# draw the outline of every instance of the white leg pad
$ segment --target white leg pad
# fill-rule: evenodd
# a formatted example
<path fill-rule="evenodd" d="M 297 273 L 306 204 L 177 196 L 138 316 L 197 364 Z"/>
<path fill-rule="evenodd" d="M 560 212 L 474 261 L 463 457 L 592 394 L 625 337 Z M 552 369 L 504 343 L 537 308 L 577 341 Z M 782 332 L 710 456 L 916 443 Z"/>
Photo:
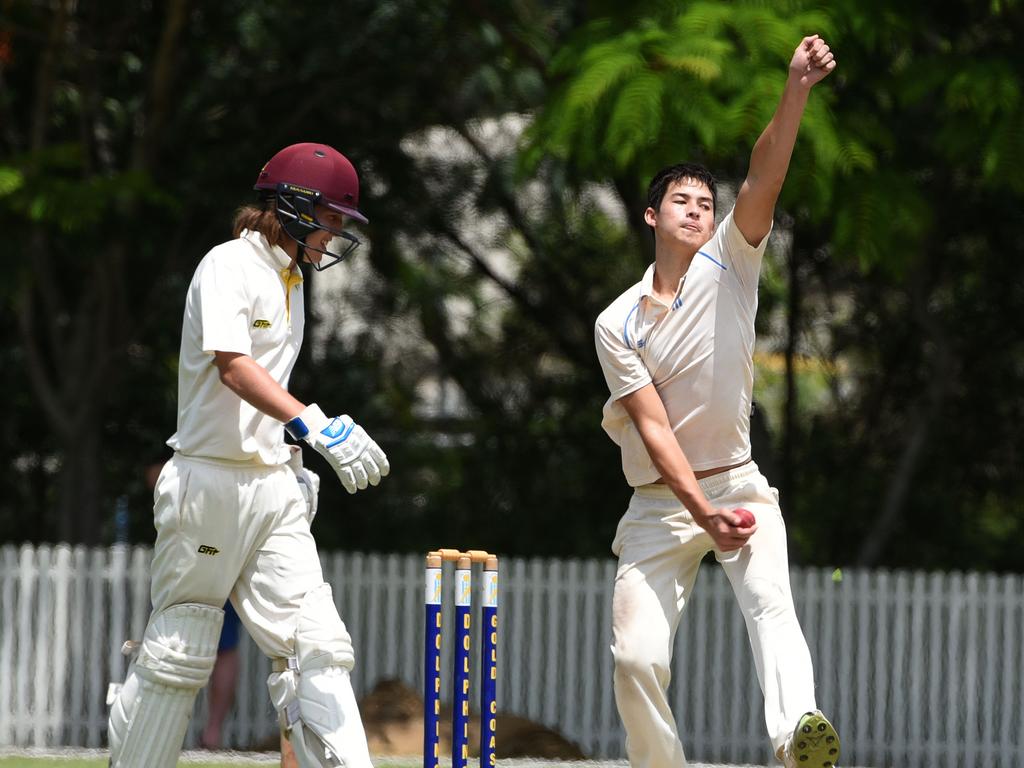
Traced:
<path fill-rule="evenodd" d="M 152 616 L 139 650 L 139 655 L 129 668 L 127 678 L 111 707 L 108 729 L 112 768 L 172 768 L 176 766 L 196 694 L 206 683 L 214 665 L 223 617 L 222 609 L 200 604 L 180 604 Z"/>
<path fill-rule="evenodd" d="M 344 766 L 348 768 L 372 768 L 363 729 L 349 675 L 353 662 L 351 641 L 334 605 L 330 585 L 322 584 L 310 592 L 303 601 L 295 637 L 296 657 L 285 660 L 276 660 L 268 682 L 271 698 L 279 714 L 282 728 L 288 736 L 301 768 L 322 768 L 326 766 Z"/>

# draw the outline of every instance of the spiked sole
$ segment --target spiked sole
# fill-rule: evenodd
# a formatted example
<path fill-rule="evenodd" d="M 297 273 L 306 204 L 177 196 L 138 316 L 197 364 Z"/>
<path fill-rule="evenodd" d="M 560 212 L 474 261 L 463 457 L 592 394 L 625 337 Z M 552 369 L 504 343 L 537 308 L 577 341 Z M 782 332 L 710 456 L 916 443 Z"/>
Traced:
<path fill-rule="evenodd" d="M 821 712 L 815 711 L 804 714 L 799 720 L 791 742 L 791 754 L 800 768 L 835 768 L 840 755 L 840 741 L 836 730 Z"/>

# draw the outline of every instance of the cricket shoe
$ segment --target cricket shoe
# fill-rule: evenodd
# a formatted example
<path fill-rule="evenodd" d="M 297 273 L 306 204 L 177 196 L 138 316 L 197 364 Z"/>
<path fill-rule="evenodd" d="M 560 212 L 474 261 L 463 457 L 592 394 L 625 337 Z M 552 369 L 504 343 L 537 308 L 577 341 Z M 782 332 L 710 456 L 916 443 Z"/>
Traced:
<path fill-rule="evenodd" d="M 786 768 L 834 768 L 840 756 L 840 739 L 834 727 L 820 711 L 816 710 L 806 713 L 800 718 L 794 731 L 787 741 L 783 748 L 781 757 Z"/>

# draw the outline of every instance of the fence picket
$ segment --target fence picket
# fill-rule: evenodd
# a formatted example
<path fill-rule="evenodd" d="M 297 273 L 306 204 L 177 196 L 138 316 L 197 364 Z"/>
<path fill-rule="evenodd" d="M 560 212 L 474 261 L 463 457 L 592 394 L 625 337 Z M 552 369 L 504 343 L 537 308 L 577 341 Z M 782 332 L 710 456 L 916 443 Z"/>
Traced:
<path fill-rule="evenodd" d="M 964 671 L 965 690 L 974 692 L 979 689 L 976 633 L 968 629 L 978 626 L 980 594 L 979 575 L 971 572 L 966 579 L 966 589 L 968 596 L 966 608 L 966 626 L 968 630 L 965 634 Z M 964 696 L 963 721 L 958 729 L 964 740 L 964 768 L 977 768 L 977 740 L 976 725 L 977 709 L 975 695 Z"/>
<path fill-rule="evenodd" d="M 13 742 L 16 738 L 13 721 L 15 701 L 12 688 L 17 660 L 15 653 L 14 636 L 15 620 L 14 616 L 15 604 L 14 597 L 17 580 L 17 555 L 14 546 L 6 545 L 0 548 L 0 744 Z"/>
<path fill-rule="evenodd" d="M 985 643 L 983 678 L 983 691 L 981 702 L 984 709 L 980 716 L 981 732 L 978 746 L 992 743 L 994 739 L 993 723 L 996 719 L 992 704 L 996 701 L 999 681 L 997 679 L 997 645 L 998 635 L 997 612 L 985 611 L 985 630 L 984 637 Z M 990 573 L 985 579 L 986 587 L 984 605 L 999 605 L 999 579 Z M 981 754 L 978 761 L 984 765 L 989 760 L 988 755 Z"/>
<path fill-rule="evenodd" d="M 80 545 L 73 548 L 71 568 L 73 575 L 73 598 L 70 604 L 68 659 L 67 667 L 71 670 L 82 670 L 86 662 L 86 594 L 88 561 L 89 553 L 86 547 Z M 87 736 L 86 724 L 87 714 L 85 703 L 85 676 L 80 674 L 70 674 L 69 707 L 70 731 L 67 737 L 67 744 L 81 744 L 86 742 Z"/>
<path fill-rule="evenodd" d="M 1024 696 L 1024 637 L 1021 638 L 1023 621 L 1015 624 L 1017 634 L 1016 656 L 1017 660 L 1016 668 L 1017 696 L 1010 699 L 1017 705 L 1008 705 L 1007 709 L 1014 713 L 1016 722 L 1012 728 L 1006 729 L 1015 748 L 1006 750 L 1005 754 L 1018 754 L 1024 750 L 1024 707 L 1018 705 Z M 1022 589 L 1018 587 L 1016 591 L 1014 605 L 1017 612 L 1024 613 L 1024 608 L 1021 604 Z"/>
<path fill-rule="evenodd" d="M 562 609 L 561 600 L 562 569 L 560 561 L 552 560 L 542 569 L 548 571 L 543 581 L 543 594 L 546 599 L 547 615 L 544 625 L 546 629 L 546 662 L 544 666 L 546 671 L 544 691 L 548 694 L 542 698 L 543 706 L 541 720 L 544 724 L 554 727 L 558 727 L 558 712 L 566 693 L 559 685 L 560 663 L 564 661 L 564 656 L 559 653 L 559 642 L 563 634 L 563 627 L 566 612 Z"/>
<path fill-rule="evenodd" d="M 613 677 L 611 673 L 613 661 L 610 653 L 612 612 L 611 588 L 616 572 L 616 564 L 612 561 L 606 561 L 602 583 L 604 588 L 599 621 L 596 628 L 592 627 L 590 631 L 595 631 L 604 637 L 603 669 L 604 673 L 599 676 L 600 702 L 600 740 L 596 746 L 592 743 L 581 745 L 584 750 L 597 755 L 623 755 L 624 739 L 614 706 Z"/>
<path fill-rule="evenodd" d="M 999 661 L 1017 659 L 1016 674 L 1012 676 L 1005 672 L 999 675 L 1001 690 L 1001 717 L 997 731 L 999 743 L 999 753 L 1004 754 L 1012 753 L 1014 746 L 1021 743 L 1015 736 L 1021 734 L 1021 724 L 1014 723 L 1014 712 L 1022 712 L 1016 705 L 1024 694 L 1024 644 L 1019 636 L 1022 621 L 1017 617 L 1023 610 L 1020 604 L 1020 577 L 1008 577 L 1001 580 L 1003 588 L 1002 604 L 1005 608 L 1003 621 L 1002 652 L 998 657 Z"/>
<path fill-rule="evenodd" d="M 98 748 L 102 743 L 101 734 L 105 735 L 106 720 L 105 699 L 105 671 L 109 667 L 97 661 L 104 658 L 111 644 L 117 644 L 115 632 L 120 631 L 111 628 L 105 595 L 105 583 L 104 572 L 107 566 L 106 562 L 109 551 L 105 549 L 93 549 L 86 574 L 90 588 L 86 615 L 92 617 L 102 617 L 102 621 L 89 622 L 89 641 L 86 666 L 88 678 L 86 705 L 88 736 L 85 746 Z M 104 709 L 97 708 L 98 701 L 103 703 Z"/>
<path fill-rule="evenodd" d="M 905 663 L 908 629 L 907 615 L 910 604 L 910 581 L 907 573 L 896 574 L 893 603 L 893 633 L 894 647 L 891 659 L 892 667 L 888 679 L 889 683 L 888 694 L 885 699 L 889 704 L 890 718 L 880 717 L 876 719 L 875 736 L 876 749 L 874 755 L 875 761 L 881 764 L 896 761 L 898 753 L 892 742 L 896 733 L 894 724 L 910 720 L 905 706 L 908 674 Z M 881 652 L 878 656 L 880 666 L 885 658 Z"/>
<path fill-rule="evenodd" d="M 582 678 L 580 729 L 575 738 L 577 743 L 592 743 L 594 739 L 594 729 L 596 725 L 597 715 L 594 705 L 595 691 L 595 680 L 602 673 L 598 664 L 600 633 L 591 631 L 583 633 Z M 582 586 L 583 600 L 583 626 L 591 628 L 596 627 L 598 569 L 596 561 L 590 560 L 585 563 Z"/>
<path fill-rule="evenodd" d="M 29 663 L 15 664 L 15 695 L 23 705 L 14 709 L 14 717 L 16 738 L 22 743 L 31 744 L 31 724 L 29 720 L 32 698 L 29 688 L 29 676 L 33 666 L 31 637 L 35 610 L 35 595 L 38 578 L 34 560 L 35 553 L 27 544 L 21 548 L 19 566 L 18 622 L 17 628 L 18 642 L 18 651 Z"/>
<path fill-rule="evenodd" d="M 542 607 L 544 591 L 544 582 L 540 560 L 534 558 L 529 567 L 528 587 L 530 610 L 530 642 L 528 648 L 533 650 L 539 658 L 543 659 L 542 628 Z M 530 673 L 528 680 L 526 716 L 536 721 L 542 718 L 541 701 L 543 690 L 544 663 L 529 665 Z M 522 652 L 527 653 L 527 647 Z"/>
<path fill-rule="evenodd" d="M 503 659 L 511 660 L 520 658 L 524 650 L 524 634 L 526 630 L 526 623 L 523 619 L 524 615 L 525 585 L 524 581 L 525 563 L 521 560 L 512 562 L 508 567 L 502 562 L 503 573 L 500 585 L 502 590 L 499 606 L 499 654 L 504 653 Z M 521 694 L 526 690 L 522 675 L 524 664 L 506 664 L 499 667 L 499 695 L 511 711 L 525 712 L 525 704 Z"/>
<path fill-rule="evenodd" d="M 67 656 L 68 616 L 68 596 L 70 581 L 73 576 L 71 568 L 71 549 L 64 544 L 55 549 L 55 563 L 52 576 L 54 595 L 53 630 L 53 652 L 50 666 L 53 672 L 48 689 L 49 694 L 48 731 L 47 743 L 60 743 L 64 741 L 65 705 L 65 698 L 67 665 L 63 661 Z"/>
<path fill-rule="evenodd" d="M 560 730 L 568 736 L 579 738 L 576 726 L 578 719 L 577 713 L 580 696 L 579 686 L 580 664 L 582 654 L 579 649 L 578 629 L 580 624 L 579 617 L 579 593 L 567 590 L 564 596 L 565 609 L 563 613 L 563 620 L 565 624 L 564 641 L 565 652 L 561 656 L 565 662 L 565 671 L 563 684 L 564 702 L 559 720 Z M 580 585 L 580 572 L 578 560 L 572 559 L 566 565 L 565 576 L 565 585 Z"/>
<path fill-rule="evenodd" d="M 704 668 L 698 660 L 707 658 L 709 633 L 695 631 L 697 627 L 710 626 L 710 613 L 714 600 L 694 601 L 692 592 L 686 595 L 678 632 L 678 647 L 683 651 L 674 653 L 674 668 L 678 670 L 673 676 L 675 683 L 674 711 L 678 717 L 685 717 L 683 724 L 687 747 L 691 754 L 705 754 L 709 717 L 706 698 L 710 692 L 703 678 Z M 693 691 L 692 702 L 688 691 Z"/>

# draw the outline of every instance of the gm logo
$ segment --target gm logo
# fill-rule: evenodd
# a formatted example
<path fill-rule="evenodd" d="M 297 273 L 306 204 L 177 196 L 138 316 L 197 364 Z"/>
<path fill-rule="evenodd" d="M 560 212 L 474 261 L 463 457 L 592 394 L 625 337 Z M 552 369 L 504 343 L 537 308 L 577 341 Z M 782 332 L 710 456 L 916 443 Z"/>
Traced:
<path fill-rule="evenodd" d="M 271 322 L 267 320 L 263 319 L 258 319 L 253 322 L 253 328 L 266 329 L 271 327 Z"/>
<path fill-rule="evenodd" d="M 203 554 L 213 556 L 218 555 L 220 550 L 215 547 L 208 545 L 203 544 L 199 546 L 197 551 L 199 554 Z"/>

